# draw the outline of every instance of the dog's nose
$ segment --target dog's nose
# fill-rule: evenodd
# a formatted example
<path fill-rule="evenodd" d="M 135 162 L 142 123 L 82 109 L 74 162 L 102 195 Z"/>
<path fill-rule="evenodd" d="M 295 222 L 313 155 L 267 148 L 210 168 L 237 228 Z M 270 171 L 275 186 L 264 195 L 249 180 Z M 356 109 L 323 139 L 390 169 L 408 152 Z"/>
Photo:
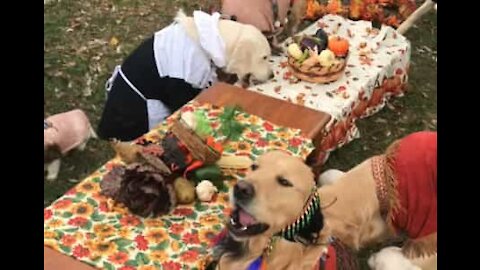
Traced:
<path fill-rule="evenodd" d="M 242 201 L 246 201 L 247 200 L 252 199 L 255 193 L 253 185 L 248 182 L 244 181 L 238 181 L 238 182 L 234 187 L 234 193 L 235 199 Z"/>
<path fill-rule="evenodd" d="M 273 71 L 272 71 L 269 76 L 269 79 L 273 79 L 274 78 L 274 74 Z"/>

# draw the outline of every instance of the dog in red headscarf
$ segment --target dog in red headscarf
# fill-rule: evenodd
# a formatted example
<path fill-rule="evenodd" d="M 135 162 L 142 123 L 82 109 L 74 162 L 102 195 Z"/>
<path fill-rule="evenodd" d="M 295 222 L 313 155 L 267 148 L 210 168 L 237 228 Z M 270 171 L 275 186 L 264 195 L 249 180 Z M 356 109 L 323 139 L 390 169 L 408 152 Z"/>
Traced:
<path fill-rule="evenodd" d="M 322 186 L 319 190 L 320 199 L 329 201 L 336 198 L 336 203 L 323 210 L 325 225 L 322 233 L 332 235 L 348 247 L 359 249 L 370 244 L 382 242 L 399 234 L 404 234 L 408 237 L 400 253 L 422 269 L 436 269 L 437 245 L 437 132 L 418 132 L 409 135 L 393 143 L 384 154 L 372 157 L 345 173 L 331 171 L 320 176 L 320 182 Z M 375 259 L 370 261 L 375 265 Z M 383 269 L 378 266 L 373 269 Z M 337 178 L 334 182 L 331 178 Z"/>

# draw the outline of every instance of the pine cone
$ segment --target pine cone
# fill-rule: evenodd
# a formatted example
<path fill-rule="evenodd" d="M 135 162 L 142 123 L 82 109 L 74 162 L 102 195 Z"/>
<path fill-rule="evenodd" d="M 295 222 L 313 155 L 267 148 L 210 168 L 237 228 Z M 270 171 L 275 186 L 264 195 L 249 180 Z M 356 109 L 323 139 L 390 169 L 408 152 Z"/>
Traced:
<path fill-rule="evenodd" d="M 101 190 L 101 194 L 105 195 L 105 196 L 113 198 L 113 197 L 117 196 L 118 192 L 120 188 L 123 177 L 125 172 L 125 168 L 122 166 L 115 166 L 112 170 L 105 175 L 100 183 Z"/>
<path fill-rule="evenodd" d="M 173 180 L 171 176 L 164 176 L 161 174 L 154 168 L 148 165 L 143 165 L 138 163 L 134 163 L 126 167 L 125 170 L 118 193 L 113 198 L 118 202 L 122 203 L 133 213 L 143 217 L 162 215 L 169 212 L 176 204 L 176 199 L 174 190 L 172 184 Z"/>

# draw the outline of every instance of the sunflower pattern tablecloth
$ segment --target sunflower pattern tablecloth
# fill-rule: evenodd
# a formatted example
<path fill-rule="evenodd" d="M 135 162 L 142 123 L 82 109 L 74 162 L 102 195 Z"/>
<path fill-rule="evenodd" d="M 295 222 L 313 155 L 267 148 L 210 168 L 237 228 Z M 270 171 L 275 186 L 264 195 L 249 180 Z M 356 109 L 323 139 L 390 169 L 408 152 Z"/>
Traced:
<path fill-rule="evenodd" d="M 226 188 L 217 194 L 212 202 L 206 203 L 197 202 L 193 204 L 177 206 L 171 214 L 156 218 L 141 218 L 132 214 L 125 208 L 115 204 L 112 200 L 100 195 L 99 184 L 102 178 L 112 167 L 120 164 L 119 160 L 113 159 L 49 206 L 44 209 L 44 244 L 58 251 L 101 269 L 142 270 L 165 269 L 204 269 L 210 258 L 212 251 L 212 240 L 223 228 L 223 221 L 229 212 L 227 187 L 237 178 L 242 176 L 244 172 L 236 171 L 225 172 L 232 180 L 226 180 Z M 314 149 L 311 141 L 301 136 L 300 131 L 277 126 L 254 115 L 240 113 L 236 118 L 246 126 L 241 141 L 228 143 L 225 147 L 225 153 L 236 155 L 249 155 L 253 160 L 266 151 L 280 148 L 304 159 Z M 202 105 L 192 102 L 182 108 L 181 111 L 201 111 L 208 117 L 214 130 L 219 126 L 218 116 L 224 108 L 217 108 L 207 104 Z M 172 119 L 178 116 L 178 112 L 161 125 L 141 138 L 157 142 L 167 131 Z M 216 132 L 216 139 L 222 140 Z"/>
<path fill-rule="evenodd" d="M 347 38 L 351 46 L 344 75 L 337 81 L 326 84 L 318 84 L 300 81 L 293 76 L 287 65 L 287 55 L 273 57 L 271 61 L 275 72 L 275 78 L 266 83 L 251 87 L 249 90 L 254 91 L 276 98 L 284 100 L 316 110 L 326 112 L 332 116 L 331 120 L 325 129 L 319 150 L 325 154 L 349 142 L 359 136 L 355 123 L 356 119 L 369 116 L 379 111 L 385 104 L 389 97 L 402 95 L 407 83 L 411 49 L 409 41 L 390 27 L 384 25 L 380 30 L 372 28 L 371 21 L 352 21 L 337 15 L 327 15 L 298 34 L 313 35 L 321 26 L 329 35 L 334 34 Z M 288 39 L 282 44 L 286 47 L 292 41 Z"/>

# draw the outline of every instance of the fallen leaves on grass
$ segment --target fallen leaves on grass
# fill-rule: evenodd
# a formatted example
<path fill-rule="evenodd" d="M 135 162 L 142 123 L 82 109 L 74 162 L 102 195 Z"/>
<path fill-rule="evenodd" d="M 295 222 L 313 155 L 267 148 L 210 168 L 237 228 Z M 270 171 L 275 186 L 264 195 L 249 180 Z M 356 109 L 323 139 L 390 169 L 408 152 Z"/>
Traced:
<path fill-rule="evenodd" d="M 119 43 L 119 41 L 115 36 L 111 38 L 109 44 L 111 45 L 109 46 L 116 47 Z"/>
<path fill-rule="evenodd" d="M 83 92 L 83 96 L 87 97 L 92 95 L 93 90 L 92 89 L 92 80 L 91 76 L 87 73 L 85 76 L 86 85 L 83 89 L 82 94 Z"/>
<path fill-rule="evenodd" d="M 376 121 L 374 122 L 384 124 L 388 123 L 389 122 L 385 119 L 381 118 L 378 118 L 374 120 Z"/>

